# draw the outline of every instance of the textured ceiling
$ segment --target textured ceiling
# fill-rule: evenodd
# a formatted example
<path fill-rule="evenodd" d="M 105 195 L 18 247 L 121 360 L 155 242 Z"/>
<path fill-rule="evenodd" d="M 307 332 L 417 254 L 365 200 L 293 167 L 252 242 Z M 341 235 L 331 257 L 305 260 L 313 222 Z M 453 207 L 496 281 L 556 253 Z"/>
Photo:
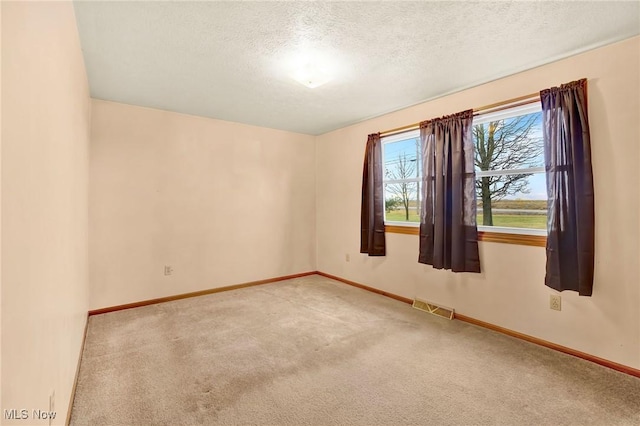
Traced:
<path fill-rule="evenodd" d="M 194 2 L 76 2 L 75 6 L 78 25 L 92 96 L 97 98 L 315 135 L 458 90 L 480 84 L 599 46 L 637 35 L 640 31 L 640 2 Z M 334 77 L 328 84 L 310 90 L 290 78 L 293 64 L 305 56 L 320 60 Z"/>

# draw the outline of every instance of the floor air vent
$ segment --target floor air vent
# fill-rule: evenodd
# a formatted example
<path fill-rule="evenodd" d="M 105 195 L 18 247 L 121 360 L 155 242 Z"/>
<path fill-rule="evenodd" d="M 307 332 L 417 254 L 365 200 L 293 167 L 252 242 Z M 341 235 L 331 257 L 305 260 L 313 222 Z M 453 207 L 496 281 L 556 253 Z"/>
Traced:
<path fill-rule="evenodd" d="M 454 316 L 454 309 L 441 306 L 415 298 L 413 302 L 412 306 L 417 309 L 445 318 L 452 320 Z"/>

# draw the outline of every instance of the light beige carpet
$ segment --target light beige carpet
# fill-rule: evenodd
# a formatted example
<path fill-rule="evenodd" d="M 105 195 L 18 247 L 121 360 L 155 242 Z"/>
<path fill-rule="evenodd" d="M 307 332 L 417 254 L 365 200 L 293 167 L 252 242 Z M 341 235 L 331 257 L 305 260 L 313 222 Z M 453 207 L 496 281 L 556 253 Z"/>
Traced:
<path fill-rule="evenodd" d="M 73 425 L 404 425 L 640 425 L 640 380 L 592 363 L 458 321 L 449 321 L 412 309 L 409 305 L 318 276 L 308 277 L 91 317 L 72 415 Z"/>

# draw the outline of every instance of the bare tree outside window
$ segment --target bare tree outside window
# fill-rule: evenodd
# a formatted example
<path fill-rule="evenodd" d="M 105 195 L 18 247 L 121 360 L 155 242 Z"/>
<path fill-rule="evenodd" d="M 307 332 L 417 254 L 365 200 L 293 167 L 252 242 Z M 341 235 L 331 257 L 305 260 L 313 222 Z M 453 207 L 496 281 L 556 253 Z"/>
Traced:
<path fill-rule="evenodd" d="M 388 213 L 399 208 L 403 211 L 404 221 L 417 221 L 420 216 L 420 173 L 421 169 L 420 156 L 420 140 L 417 138 L 409 138 L 404 140 L 388 144 L 389 151 L 385 157 L 384 181 L 388 181 L 385 186 L 386 189 L 385 204 Z M 398 216 L 395 220 L 401 220 Z"/>
<path fill-rule="evenodd" d="M 402 153 L 387 166 L 385 174 L 385 179 L 394 181 L 415 178 L 417 169 L 416 164 L 416 157 L 407 155 L 406 153 Z M 391 199 L 399 199 L 405 213 L 405 220 L 409 222 L 409 213 L 411 205 L 411 200 L 416 200 L 416 182 L 401 182 L 399 183 L 389 183 L 387 186 L 387 193 L 392 195 Z"/>
<path fill-rule="evenodd" d="M 473 126 L 473 133 L 475 148 L 475 166 L 481 171 L 494 171 L 519 169 L 542 166 L 541 157 L 544 150 L 538 130 L 540 114 L 528 114 L 507 119 L 493 121 Z M 481 177 L 476 180 L 476 187 L 478 199 L 482 207 L 482 225 L 493 226 L 493 218 L 492 203 L 514 194 L 529 192 L 529 183 L 527 178 L 533 174 L 507 174 Z"/>

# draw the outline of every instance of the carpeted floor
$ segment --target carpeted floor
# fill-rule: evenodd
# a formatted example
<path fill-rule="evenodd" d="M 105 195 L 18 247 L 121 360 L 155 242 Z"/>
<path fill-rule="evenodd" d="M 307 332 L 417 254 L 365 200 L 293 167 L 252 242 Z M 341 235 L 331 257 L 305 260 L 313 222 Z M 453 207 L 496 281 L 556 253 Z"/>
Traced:
<path fill-rule="evenodd" d="M 318 276 L 297 279 L 91 317 L 72 414 L 72 425 L 245 425 L 498 425 L 640 425 L 640 380 L 573 357 L 468 324 L 439 318 L 416 310 L 403 303 Z"/>

